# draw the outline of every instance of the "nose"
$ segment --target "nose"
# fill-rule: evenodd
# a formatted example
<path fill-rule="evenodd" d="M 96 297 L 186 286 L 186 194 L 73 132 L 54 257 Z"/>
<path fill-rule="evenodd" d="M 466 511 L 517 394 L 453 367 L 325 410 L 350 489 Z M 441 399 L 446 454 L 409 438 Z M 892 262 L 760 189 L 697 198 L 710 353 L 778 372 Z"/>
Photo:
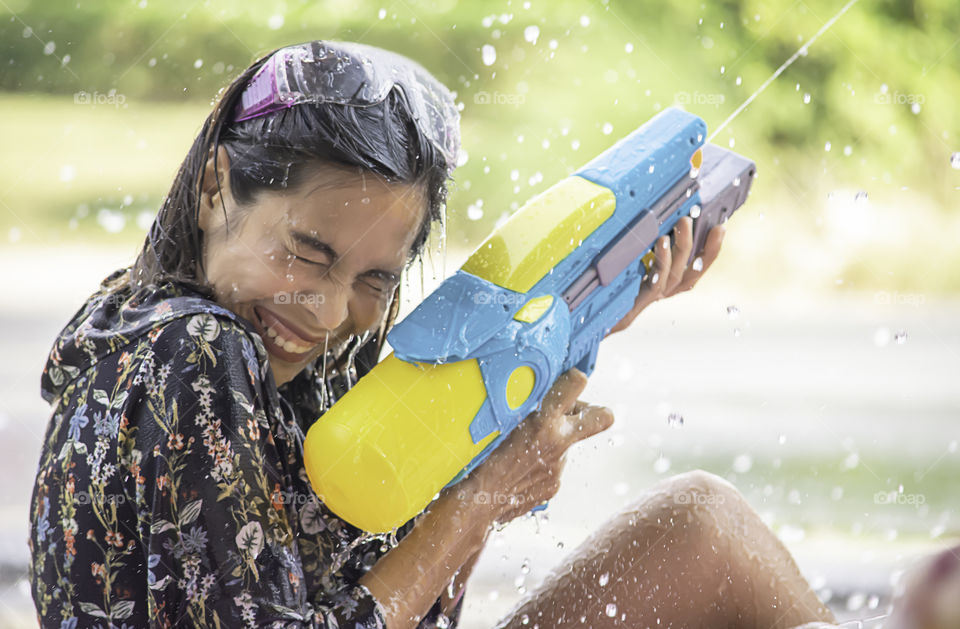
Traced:
<path fill-rule="evenodd" d="M 310 306 L 313 312 L 318 328 L 326 330 L 335 330 L 347 320 L 350 288 L 333 281 L 328 280 L 323 282 L 316 294 L 317 298 L 310 301 Z"/>

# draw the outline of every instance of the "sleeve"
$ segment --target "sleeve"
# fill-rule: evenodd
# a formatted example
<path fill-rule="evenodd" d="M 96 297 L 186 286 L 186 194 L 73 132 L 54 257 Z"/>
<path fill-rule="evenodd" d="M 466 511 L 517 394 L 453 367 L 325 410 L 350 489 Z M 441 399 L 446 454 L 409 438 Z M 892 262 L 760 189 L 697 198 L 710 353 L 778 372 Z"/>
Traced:
<path fill-rule="evenodd" d="M 282 457 L 264 409 L 266 397 L 263 366 L 247 333 L 230 319 L 205 313 L 168 322 L 154 338 L 153 360 L 143 364 L 144 394 L 127 408 L 129 426 L 135 427 L 139 454 L 138 520 L 147 561 L 147 594 L 152 623 L 158 626 L 257 627 L 261 626 L 385 628 L 383 610 L 366 588 L 352 582 L 324 601 L 310 601 L 297 544 L 295 520 L 284 501 L 277 499 L 276 486 L 287 487 Z"/>

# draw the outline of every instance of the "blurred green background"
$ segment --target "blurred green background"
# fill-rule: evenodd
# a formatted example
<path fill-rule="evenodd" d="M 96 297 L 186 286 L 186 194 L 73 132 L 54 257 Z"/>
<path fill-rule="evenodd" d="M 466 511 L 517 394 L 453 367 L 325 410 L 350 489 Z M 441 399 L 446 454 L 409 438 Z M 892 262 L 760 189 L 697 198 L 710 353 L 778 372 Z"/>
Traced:
<path fill-rule="evenodd" d="M 699 466 L 732 479 L 799 556 L 822 596 L 852 614 L 879 607 L 866 594 L 883 596 L 888 574 L 903 564 L 878 549 L 924 550 L 959 535 L 960 409 L 960 246 L 960 4 L 953 0 L 860 0 L 712 141 L 755 159 L 759 173 L 750 201 L 731 222 L 721 258 L 698 289 L 644 315 L 646 326 L 605 347 L 587 399 L 614 406 L 618 419 L 607 450 L 588 450 L 553 507 L 558 527 L 493 554 L 479 570 L 471 611 L 484 627 L 518 594 L 496 584 L 512 580 L 536 539 L 548 538 L 547 565 L 600 517 L 661 476 Z M 756 0 L 680 3 L 642 1 L 263 1 L 255 2 L 0 0 L 0 264 L 11 287 L 0 301 L 6 364 L 0 372 L 0 431 L 7 435 L 8 474 L 0 474 L 0 603 L 24 610 L 25 508 L 46 413 L 35 389 L 45 352 L 57 331 L 107 270 L 128 263 L 219 90 L 256 57 L 278 46 L 318 38 L 360 41 L 402 52 L 423 64 L 456 92 L 462 107 L 464 161 L 456 173 L 448 208 L 446 273 L 498 223 L 538 193 L 668 106 L 681 105 L 716 128 L 844 5 L 830 0 Z M 837 567 L 863 548 L 865 557 L 850 574 Z M 681 431 L 666 421 L 679 408 L 688 419 Z M 825 550 L 811 540 L 832 539 Z"/>
<path fill-rule="evenodd" d="M 108 242 L 136 242 L 140 237 L 217 92 L 258 55 L 288 43 L 323 37 L 358 40 L 396 50 L 419 60 L 456 91 L 463 106 L 463 132 L 468 161 L 458 170 L 450 208 L 450 244 L 471 247 L 502 217 L 666 106 L 681 103 L 716 127 L 842 6 L 828 0 L 685 3 L 552 1 L 548 2 L 266 2 L 248 3 L 51 0 L 3 0 L 1 13 L 0 126 L 5 148 L 0 163 L 0 225 L 10 240 L 45 243 L 92 239 Z M 750 211 L 761 213 L 782 233 L 792 233 L 794 244 L 754 242 L 740 253 L 767 261 L 747 280 L 764 286 L 790 273 L 842 275 L 845 288 L 891 286 L 942 293 L 960 290 L 960 252 L 941 234 L 960 231 L 955 209 L 960 173 L 950 157 L 960 149 L 957 68 L 960 7 L 954 0 L 862 1 L 841 19 L 713 141 L 755 158 L 760 174 Z"/>

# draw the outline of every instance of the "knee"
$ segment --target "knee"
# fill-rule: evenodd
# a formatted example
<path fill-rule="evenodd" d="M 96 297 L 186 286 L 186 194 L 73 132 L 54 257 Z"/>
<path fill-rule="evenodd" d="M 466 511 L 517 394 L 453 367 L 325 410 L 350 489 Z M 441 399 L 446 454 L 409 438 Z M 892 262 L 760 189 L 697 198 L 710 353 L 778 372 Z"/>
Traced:
<path fill-rule="evenodd" d="M 738 504 L 743 500 L 742 496 L 732 484 L 717 475 L 701 470 L 693 470 L 676 475 L 665 481 L 666 489 L 674 496 L 676 504 L 686 504 L 692 506 L 718 506 Z"/>
<path fill-rule="evenodd" d="M 749 507 L 738 490 L 729 482 L 716 475 L 700 470 L 694 470 L 677 475 L 665 480 L 653 489 L 661 497 L 659 504 L 668 510 L 672 518 L 701 525 L 712 524 L 705 529 L 716 533 L 718 522 L 728 520 L 736 521 Z"/>

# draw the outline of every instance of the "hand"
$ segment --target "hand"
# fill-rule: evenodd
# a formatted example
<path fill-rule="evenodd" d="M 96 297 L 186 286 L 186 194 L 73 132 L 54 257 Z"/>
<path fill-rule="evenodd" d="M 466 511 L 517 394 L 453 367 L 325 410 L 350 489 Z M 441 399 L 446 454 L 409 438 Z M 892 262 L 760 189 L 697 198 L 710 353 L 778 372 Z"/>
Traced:
<path fill-rule="evenodd" d="M 613 422 L 613 413 L 607 408 L 590 405 L 576 399 L 587 384 L 587 377 L 580 371 L 574 368 L 559 377 L 543 400 L 540 410 L 530 414 L 485 461 L 474 470 L 457 488 L 462 500 L 486 506 L 486 512 L 493 520 L 504 523 L 527 513 L 537 505 L 553 497 L 559 489 L 560 477 L 565 461 L 565 453 L 572 444 L 609 428 Z"/>
<path fill-rule="evenodd" d="M 641 287 L 632 309 L 610 330 L 610 334 L 624 330 L 650 304 L 661 299 L 691 289 L 712 264 L 718 255 L 725 230 L 725 225 L 714 226 L 708 234 L 701 257 L 702 265 L 699 270 L 686 266 L 693 246 L 692 226 L 694 221 L 689 217 L 683 217 L 678 221 L 673 230 L 674 243 L 671 249 L 668 236 L 661 237 L 653 248 L 655 255 L 654 265 L 641 283 Z"/>

